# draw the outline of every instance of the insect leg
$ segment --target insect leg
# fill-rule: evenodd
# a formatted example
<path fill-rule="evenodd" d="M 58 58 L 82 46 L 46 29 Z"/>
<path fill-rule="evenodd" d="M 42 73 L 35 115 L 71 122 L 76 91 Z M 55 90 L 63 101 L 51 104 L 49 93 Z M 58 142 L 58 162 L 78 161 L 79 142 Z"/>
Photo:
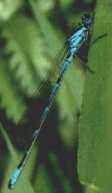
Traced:
<path fill-rule="evenodd" d="M 96 38 L 91 42 L 90 46 L 94 45 L 96 43 L 100 40 L 108 35 L 109 34 L 105 33 L 101 35 Z"/>

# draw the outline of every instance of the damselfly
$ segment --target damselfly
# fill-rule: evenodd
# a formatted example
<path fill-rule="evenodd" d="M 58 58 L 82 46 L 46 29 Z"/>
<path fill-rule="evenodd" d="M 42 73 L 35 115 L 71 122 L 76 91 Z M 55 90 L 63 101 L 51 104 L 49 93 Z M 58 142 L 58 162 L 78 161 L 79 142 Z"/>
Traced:
<path fill-rule="evenodd" d="M 62 80 L 65 72 L 71 63 L 73 59 L 73 58 L 77 56 L 79 50 L 82 46 L 88 39 L 90 32 L 91 25 L 93 20 L 91 15 L 85 14 L 82 18 L 82 22 L 76 27 L 71 35 L 67 40 L 68 48 L 67 53 L 64 59 L 60 68 L 58 77 L 53 87 L 50 95 L 48 99 L 48 103 L 43 112 L 40 119 L 40 124 L 39 128 L 37 128 L 33 135 L 31 143 L 28 148 L 25 154 L 22 159 L 13 172 L 10 178 L 8 183 L 8 187 L 9 189 L 13 188 L 16 183 L 18 178 L 22 172 L 24 167 L 25 166 L 30 155 L 33 147 L 37 139 L 39 134 L 43 127 L 43 125 L 47 117 L 53 102 L 53 100 L 57 92 L 61 85 Z M 89 67 L 86 65 L 85 67 L 89 70 L 91 71 Z"/>

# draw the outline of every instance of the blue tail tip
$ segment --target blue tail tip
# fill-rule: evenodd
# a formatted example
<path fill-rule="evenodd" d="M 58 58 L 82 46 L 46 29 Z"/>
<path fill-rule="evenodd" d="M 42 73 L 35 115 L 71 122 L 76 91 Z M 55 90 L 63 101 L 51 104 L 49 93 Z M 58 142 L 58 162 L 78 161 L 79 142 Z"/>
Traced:
<path fill-rule="evenodd" d="M 11 182 L 11 178 L 8 183 L 8 189 L 12 189 L 13 187 L 12 183 Z"/>
<path fill-rule="evenodd" d="M 17 180 L 21 173 L 21 168 L 19 168 L 17 167 L 12 174 L 9 180 L 8 184 L 8 188 L 11 189 L 13 188 L 17 181 Z"/>

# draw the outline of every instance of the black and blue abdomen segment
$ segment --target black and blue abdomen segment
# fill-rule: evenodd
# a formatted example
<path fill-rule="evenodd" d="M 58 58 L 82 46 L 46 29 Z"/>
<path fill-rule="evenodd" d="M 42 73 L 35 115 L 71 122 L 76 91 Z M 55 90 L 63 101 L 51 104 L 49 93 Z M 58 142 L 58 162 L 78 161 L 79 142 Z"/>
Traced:
<path fill-rule="evenodd" d="M 8 188 L 11 189 L 15 186 L 17 180 L 21 173 L 22 168 L 18 168 L 18 166 L 13 172 L 9 180 L 8 184 Z"/>

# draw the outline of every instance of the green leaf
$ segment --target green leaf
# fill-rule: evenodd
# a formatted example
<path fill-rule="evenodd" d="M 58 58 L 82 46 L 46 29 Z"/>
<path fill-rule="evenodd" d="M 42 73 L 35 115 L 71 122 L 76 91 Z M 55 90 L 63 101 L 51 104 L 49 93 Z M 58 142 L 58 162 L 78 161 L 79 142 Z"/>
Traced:
<path fill-rule="evenodd" d="M 39 193 L 50 193 L 54 192 L 53 189 L 53 187 L 49 176 L 47 172 L 45 167 L 44 166 L 40 166 L 38 169 L 35 181 L 34 188 L 35 186 L 35 191 Z"/>
<path fill-rule="evenodd" d="M 62 118 L 68 118 L 68 120 L 71 120 L 73 118 L 72 116 L 74 113 L 75 112 L 79 111 L 81 107 L 83 94 L 84 80 L 84 76 L 82 70 L 77 68 L 75 65 L 77 65 L 75 61 L 75 64 L 73 63 L 70 65 L 66 73 L 65 72 L 65 76 L 61 86 L 61 88 L 58 95 L 58 101 L 60 105 L 60 110 Z"/>
<path fill-rule="evenodd" d="M 1 123 L 0 124 L 0 131 L 4 138 L 9 152 L 11 156 L 15 159 L 17 159 L 17 154 L 14 147 L 13 146 L 11 142 L 7 133 L 3 127 Z"/>
<path fill-rule="evenodd" d="M 41 13 L 41 12 L 38 7 L 36 2 L 33 0 L 29 0 L 29 2 L 31 6 L 33 12 L 38 23 L 40 27 L 42 37 L 43 35 L 45 40 L 46 45 L 48 48 L 49 53 L 52 58 L 55 59 L 55 58 L 63 44 L 62 45 L 62 41 L 54 28 L 45 15 Z"/>
<path fill-rule="evenodd" d="M 26 107 L 22 99 L 22 98 L 17 95 L 17 91 L 15 87 L 10 78 L 10 75 L 7 70 L 7 63 L 2 60 L 0 60 L 0 83 L 1 81 L 0 90 L 0 99 L 1 97 L 0 103 L 1 107 L 6 109 L 6 111 L 7 117 L 8 117 L 14 121 L 16 123 L 21 120 L 22 117 L 26 109 Z"/>
<path fill-rule="evenodd" d="M 50 10 L 51 11 L 54 7 L 55 2 L 52 0 L 47 0 L 45 4 L 45 0 L 37 0 L 35 1 L 38 8 L 42 13 L 44 13 L 48 12 L 48 14 Z"/>
<path fill-rule="evenodd" d="M 60 3 L 63 8 L 67 8 L 71 5 L 69 4 L 72 4 L 73 0 L 60 0 Z"/>
<path fill-rule="evenodd" d="M 84 81 L 85 79 L 83 70 L 80 69 L 82 68 L 78 68 L 78 64 L 77 64 L 73 62 L 69 67 L 69 68 L 65 74 L 64 79 L 62 82 L 62 84 L 59 92 L 57 98 L 58 104 L 59 102 L 60 114 L 61 126 L 59 131 L 65 143 L 70 146 L 74 144 L 76 142 L 77 134 L 77 113 L 80 112 L 81 107 L 82 103 L 83 93 L 84 85 Z"/>
<path fill-rule="evenodd" d="M 4 0 L 6 1 L 0 0 L 0 19 L 1 21 L 5 21 L 9 19 L 12 15 L 12 13 L 13 15 L 16 10 L 17 12 L 18 7 L 19 9 L 22 3 L 22 0 Z"/>
<path fill-rule="evenodd" d="M 62 168 L 60 168 L 60 166 L 59 161 L 57 157 L 54 153 L 50 153 L 49 155 L 49 159 L 51 163 L 51 164 L 53 167 L 55 176 L 59 179 L 61 186 L 62 184 L 63 192 L 65 193 L 69 193 L 67 192 L 72 193 L 73 191 L 73 190 L 71 185 L 67 177 L 67 176 L 64 175 Z M 75 193 L 75 191 L 73 192 Z"/>
<path fill-rule="evenodd" d="M 112 117 L 111 119 L 112 111 L 112 85 L 111 87 L 112 79 L 112 63 L 111 65 L 112 57 L 112 39 L 109 34 L 112 30 L 112 25 L 111 20 L 112 14 L 110 6 L 109 7 L 110 0 L 104 1 L 97 0 L 97 5 L 95 18 L 94 33 L 94 37 L 106 33 L 108 34 L 108 36 L 99 41 L 91 47 L 89 58 L 89 65 L 95 70 L 95 74 L 92 76 L 88 74 L 86 82 L 84 98 L 81 119 L 80 125 L 79 146 L 79 156 L 78 160 L 79 166 L 79 173 L 80 181 L 89 187 L 86 192 L 89 193 L 94 192 L 103 193 L 108 192 L 112 192 L 112 186 L 111 182 L 112 176 L 112 155 L 111 151 L 112 141 Z"/>
<path fill-rule="evenodd" d="M 40 34 L 35 22 L 33 20 L 20 16 L 14 18 L 6 24 L 3 30 L 3 34 L 7 39 L 7 44 L 6 51 L 8 54 L 12 54 L 12 56 L 9 62 L 9 66 L 12 71 L 14 74 L 14 78 L 15 78 L 22 89 L 28 96 L 32 96 L 36 94 L 36 91 L 40 83 L 40 80 L 46 77 L 48 71 L 50 67 L 50 62 L 49 62 L 46 50 L 42 36 Z"/>

